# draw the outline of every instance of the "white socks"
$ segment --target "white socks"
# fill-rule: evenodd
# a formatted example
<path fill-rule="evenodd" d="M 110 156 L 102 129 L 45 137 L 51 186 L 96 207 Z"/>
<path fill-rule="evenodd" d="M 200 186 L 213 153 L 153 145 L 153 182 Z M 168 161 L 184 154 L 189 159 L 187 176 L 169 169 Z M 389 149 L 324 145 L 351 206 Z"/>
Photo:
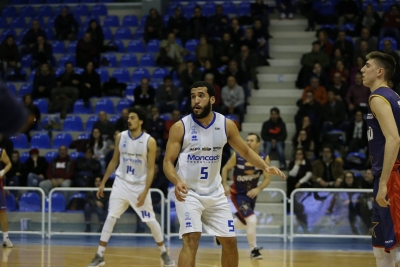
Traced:
<path fill-rule="evenodd" d="M 100 241 L 107 243 L 109 243 L 108 242 L 113 231 L 114 226 L 116 222 L 116 218 L 111 216 L 107 216 L 106 220 L 103 227 L 100 239 Z M 102 258 L 104 255 L 105 247 L 101 246 L 98 247 L 98 252 L 97 252 Z"/>
<path fill-rule="evenodd" d="M 97 254 L 101 257 L 105 256 L 104 255 L 105 249 L 106 248 L 102 246 L 98 246 L 98 249 Z"/>
<path fill-rule="evenodd" d="M 7 241 L 8 237 L 9 239 L 8 233 L 9 232 L 3 232 L 3 241 Z"/>
<path fill-rule="evenodd" d="M 252 251 L 256 246 L 257 248 L 256 239 L 256 233 L 257 219 L 255 215 L 254 214 L 250 216 L 246 218 L 245 218 L 247 226 L 246 227 L 246 232 L 249 245 Z"/>

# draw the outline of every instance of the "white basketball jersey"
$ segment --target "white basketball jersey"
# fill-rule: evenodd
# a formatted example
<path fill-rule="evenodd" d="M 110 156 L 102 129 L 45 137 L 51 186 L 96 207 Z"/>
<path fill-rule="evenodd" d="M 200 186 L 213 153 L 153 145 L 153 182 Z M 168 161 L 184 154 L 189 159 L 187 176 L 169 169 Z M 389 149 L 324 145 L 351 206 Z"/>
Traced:
<path fill-rule="evenodd" d="M 119 165 L 116 172 L 116 177 L 127 181 L 133 183 L 145 183 L 147 176 L 147 158 L 148 150 L 147 146 L 150 135 L 144 132 L 136 138 L 132 138 L 130 135 L 130 130 L 125 131 L 121 132 L 121 136 L 119 144 L 120 158 Z"/>
<path fill-rule="evenodd" d="M 224 116 L 218 113 L 214 112 L 214 118 L 210 124 L 206 127 L 200 124 L 191 114 L 183 118 L 184 132 L 181 151 L 178 158 L 178 162 L 176 166 L 176 170 L 179 177 L 182 181 L 186 183 L 189 188 L 199 194 L 204 195 L 210 194 L 216 190 L 222 181 L 220 173 L 222 154 L 222 150 L 227 141 L 226 126 L 226 120 Z"/>

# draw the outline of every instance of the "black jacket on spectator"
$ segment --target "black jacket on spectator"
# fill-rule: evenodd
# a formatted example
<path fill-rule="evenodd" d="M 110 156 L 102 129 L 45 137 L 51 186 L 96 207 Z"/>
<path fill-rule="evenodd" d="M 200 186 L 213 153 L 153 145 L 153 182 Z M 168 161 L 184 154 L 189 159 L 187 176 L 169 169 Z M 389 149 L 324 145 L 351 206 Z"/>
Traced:
<path fill-rule="evenodd" d="M 0 147 L 4 149 L 5 149 L 7 154 L 11 161 L 12 156 L 12 153 L 14 149 L 14 146 L 12 142 L 9 138 L 2 137 L 2 139 L 0 141 Z"/>
<path fill-rule="evenodd" d="M 43 36 L 45 40 L 47 36 L 46 33 L 41 29 L 37 29 L 39 30 L 35 32 L 33 29 L 29 29 L 24 36 L 22 42 L 23 45 L 29 45 L 36 44 L 38 35 L 39 36 Z"/>
<path fill-rule="evenodd" d="M 258 42 L 254 35 L 253 36 L 251 39 L 245 38 L 241 41 L 240 46 L 246 45 L 249 49 L 255 52 L 256 51 L 258 46 Z"/>
<path fill-rule="evenodd" d="M 16 162 L 18 163 L 13 163 L 12 161 L 12 166 L 10 170 L 6 173 L 6 177 L 13 177 L 17 176 L 17 173 L 19 173 L 19 179 L 23 172 L 23 165 L 21 161 Z"/>
<path fill-rule="evenodd" d="M 86 89 L 87 88 L 85 85 L 86 83 L 90 84 L 91 88 L 87 89 L 88 95 L 88 97 L 101 97 L 102 93 L 101 82 L 100 75 L 95 71 L 93 70 L 90 74 L 86 69 L 82 74 L 80 78 L 81 86 L 85 88 Z"/>
<path fill-rule="evenodd" d="M 57 86 L 56 85 L 56 76 L 51 73 L 46 76 L 39 74 L 35 75 L 33 83 L 32 97 L 33 99 L 42 98 L 50 98 L 51 89 L 52 89 Z M 40 86 L 46 87 L 44 88 L 46 89 L 42 92 L 38 91 Z"/>
<path fill-rule="evenodd" d="M 128 130 L 128 124 L 126 119 L 120 118 L 116 121 L 115 126 L 115 130 L 117 130 L 121 132 L 127 130 Z"/>
<path fill-rule="evenodd" d="M 6 41 L 5 39 L 1 44 L 0 47 L 0 61 L 11 62 L 9 61 L 14 61 L 18 62 L 20 58 L 20 57 L 17 45 L 14 43 L 13 45 L 9 46 Z"/>
<path fill-rule="evenodd" d="M 92 42 L 86 42 L 82 39 L 78 41 L 76 48 L 76 62 L 77 66 L 82 68 L 86 68 L 88 62 L 92 61 L 96 64 L 95 65 L 99 63 L 96 58 L 99 54 L 94 43 Z"/>
<path fill-rule="evenodd" d="M 334 51 L 339 48 L 341 51 L 343 56 L 344 56 L 349 60 L 353 59 L 354 53 L 354 45 L 351 41 L 347 40 L 346 40 L 343 42 L 342 42 L 338 40 L 334 43 L 333 50 Z"/>
<path fill-rule="evenodd" d="M 104 35 L 101 27 L 99 24 L 95 30 L 93 30 L 90 28 L 85 32 L 90 33 L 92 42 L 96 48 L 96 52 L 101 53 L 103 50 L 104 39 Z"/>
<path fill-rule="evenodd" d="M 222 85 L 225 86 L 227 82 L 227 78 L 230 76 L 234 76 L 236 80 L 237 84 L 241 85 L 247 84 L 248 79 L 248 75 L 241 70 L 239 69 L 235 72 L 231 72 L 228 67 L 224 72 L 223 74 L 222 81 Z"/>
<path fill-rule="evenodd" d="M 56 18 L 54 23 L 57 36 L 58 35 L 62 35 L 74 33 L 77 34 L 79 29 L 79 24 L 75 19 L 72 14 L 69 14 L 64 18 L 60 15 Z M 73 30 L 72 31 L 72 26 L 75 29 Z"/>
<path fill-rule="evenodd" d="M 27 159 L 24 165 L 24 173 L 26 176 L 30 173 L 33 173 L 38 175 L 42 174 L 46 179 L 46 174 L 48 166 L 48 163 L 44 156 L 39 156 L 37 160 L 37 164 L 35 167 L 33 159 L 30 157 Z"/>
<path fill-rule="evenodd" d="M 186 32 L 188 25 L 188 20 L 182 15 L 178 17 L 174 16 L 173 16 L 169 19 L 167 29 L 168 27 L 168 32 L 173 32 L 174 28 L 175 29 L 179 30 L 179 32 L 176 36 L 181 38 Z"/>
<path fill-rule="evenodd" d="M 81 77 L 79 74 L 73 73 L 70 75 L 66 73 L 64 73 L 59 77 L 58 76 L 57 81 L 61 82 L 61 83 L 60 87 L 69 86 L 75 87 L 77 86 L 72 83 L 73 80 L 77 80 L 80 81 Z"/>
<path fill-rule="evenodd" d="M 78 157 L 75 162 L 75 174 L 78 175 L 89 175 L 89 173 L 91 177 L 96 177 L 100 175 L 101 169 L 100 162 L 96 159 L 93 158 L 88 160 L 84 157 Z"/>
<path fill-rule="evenodd" d="M 321 117 L 322 108 L 320 104 L 316 101 L 314 100 L 313 104 L 312 105 L 308 104 L 304 104 L 301 100 L 297 102 L 299 109 L 296 115 L 296 124 L 299 124 L 304 116 L 306 116 L 310 117 L 311 123 L 314 125 L 319 125 Z"/>
<path fill-rule="evenodd" d="M 240 29 L 236 32 L 234 30 L 231 26 L 229 29 L 228 27 L 228 31 L 231 36 L 231 40 L 233 41 L 235 45 L 239 45 L 241 41 L 241 38 L 243 38 L 244 32 L 242 28 L 238 28 Z"/>
<path fill-rule="evenodd" d="M 350 142 L 353 138 L 354 130 L 355 126 L 355 122 L 356 121 L 352 120 L 348 128 L 347 127 L 346 136 L 346 143 L 348 146 Z M 368 128 L 367 123 L 364 119 L 362 127 L 362 139 L 367 141 L 368 140 L 367 135 Z"/>
<path fill-rule="evenodd" d="M 183 96 L 189 96 L 190 94 L 189 88 L 195 81 L 199 81 L 201 79 L 202 75 L 201 71 L 196 68 L 195 68 L 191 74 L 189 74 L 187 69 L 186 69 L 183 71 L 182 71 L 180 79 L 181 79 L 181 85 L 183 89 Z"/>
<path fill-rule="evenodd" d="M 208 29 L 208 34 L 215 37 L 220 37 L 223 33 L 227 26 L 229 22 L 229 18 L 227 15 L 223 14 L 216 14 L 209 17 L 209 21 L 208 25 L 209 31 Z M 224 23 L 223 24 L 222 19 L 226 19 L 226 23 Z"/>
<path fill-rule="evenodd" d="M 134 89 L 134 93 L 135 105 L 145 106 L 152 105 L 154 104 L 155 100 L 156 91 L 152 86 L 148 86 L 147 92 L 149 96 L 146 98 L 145 98 L 141 96 L 142 92 L 142 90 L 141 86 L 139 86 Z"/>
<path fill-rule="evenodd" d="M 104 123 L 100 121 L 95 122 L 93 126 L 93 128 L 98 128 L 103 135 L 107 135 L 107 139 L 112 138 L 114 134 L 115 128 L 114 124 L 108 120 L 104 122 Z M 85 129 L 88 130 L 92 130 L 90 129 Z"/>
<path fill-rule="evenodd" d="M 342 83 L 340 87 L 340 88 L 335 87 L 334 84 L 330 84 L 327 88 L 327 91 L 332 91 L 336 94 L 334 95 L 340 95 L 343 101 L 344 100 L 345 100 L 348 88 L 348 85 L 344 83 Z"/>
<path fill-rule="evenodd" d="M 344 104 L 343 101 L 336 101 L 334 106 L 332 106 L 328 101 L 323 107 L 323 121 L 330 121 L 333 123 L 333 127 L 337 127 L 338 126 L 345 121 L 346 115 L 346 109 Z"/>
<path fill-rule="evenodd" d="M 205 34 L 207 27 L 208 21 L 207 17 L 203 16 L 199 17 L 192 17 L 189 22 L 189 26 L 191 35 L 191 37 L 195 39 L 199 39 L 202 34 Z"/>
<path fill-rule="evenodd" d="M 219 46 L 217 50 L 217 54 L 219 58 L 225 56 L 229 58 L 229 59 L 233 59 L 236 54 L 237 48 L 234 42 L 232 41 L 226 42 L 222 40 L 219 44 Z M 219 65 L 223 64 L 221 63 L 223 62 L 218 62 Z"/>
<path fill-rule="evenodd" d="M 39 51 L 39 46 L 40 45 L 36 44 L 32 47 L 32 59 L 39 62 L 39 64 L 42 63 L 51 62 L 52 60 L 53 52 L 52 47 L 49 43 L 45 42 L 43 45 L 43 50 L 41 51 Z"/>
<path fill-rule="evenodd" d="M 286 125 L 283 121 L 282 118 L 277 118 L 279 119 L 275 122 L 274 122 L 270 119 L 264 122 L 262 128 L 261 136 L 264 141 L 270 141 L 274 139 L 277 141 L 285 141 L 287 137 Z"/>
<path fill-rule="evenodd" d="M 165 120 L 159 117 L 156 120 L 152 119 L 148 119 L 147 122 L 147 133 L 157 140 L 163 140 L 164 136 L 165 128 Z"/>

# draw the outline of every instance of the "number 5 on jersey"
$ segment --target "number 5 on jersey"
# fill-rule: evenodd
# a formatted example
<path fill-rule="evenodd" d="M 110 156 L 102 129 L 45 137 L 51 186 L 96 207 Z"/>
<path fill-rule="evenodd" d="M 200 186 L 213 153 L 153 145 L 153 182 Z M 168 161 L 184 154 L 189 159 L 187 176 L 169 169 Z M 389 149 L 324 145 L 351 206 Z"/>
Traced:
<path fill-rule="evenodd" d="M 201 175 L 200 179 L 208 179 L 208 167 L 201 167 L 201 173 L 202 177 Z"/>
<path fill-rule="evenodd" d="M 134 168 L 131 166 L 127 166 L 127 170 L 126 173 L 129 174 L 134 175 Z"/>

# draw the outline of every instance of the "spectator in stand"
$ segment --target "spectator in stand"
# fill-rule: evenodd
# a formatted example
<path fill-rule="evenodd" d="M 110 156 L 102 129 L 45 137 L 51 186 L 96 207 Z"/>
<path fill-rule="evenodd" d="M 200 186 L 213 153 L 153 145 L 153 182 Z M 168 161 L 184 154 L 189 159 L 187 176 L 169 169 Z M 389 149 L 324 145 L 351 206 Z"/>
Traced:
<path fill-rule="evenodd" d="M 33 103 L 32 98 L 30 94 L 25 94 L 23 97 L 23 103 L 24 105 L 27 109 L 33 121 L 25 130 L 24 133 L 27 137 L 29 142 L 31 140 L 30 131 L 34 129 L 39 125 L 40 125 L 41 118 L 41 114 L 39 108 Z"/>
<path fill-rule="evenodd" d="M 154 107 L 151 107 L 150 115 L 147 121 L 147 133 L 151 135 L 156 141 L 158 146 L 163 147 L 165 147 L 164 137 L 165 125 L 165 120 L 161 118 L 160 119 L 160 115 L 159 110 L 157 106 L 152 106 Z"/>
<path fill-rule="evenodd" d="M 41 65 L 45 63 L 51 65 L 53 59 L 53 55 L 52 46 L 48 43 L 46 41 L 44 37 L 39 35 L 37 38 L 37 41 L 35 45 L 34 44 L 31 50 L 32 54 L 32 69 L 34 69 Z"/>
<path fill-rule="evenodd" d="M 17 45 L 15 44 L 15 40 L 13 35 L 7 35 L 4 41 L 1 43 L 0 48 L 0 61 L 2 65 L 0 67 L 0 72 L 2 69 L 3 73 L 3 78 L 6 78 L 11 72 L 12 71 L 18 71 L 18 73 L 21 67 L 20 58 L 20 57 Z"/>
<path fill-rule="evenodd" d="M 324 52 L 325 52 L 330 58 L 333 52 L 333 45 L 329 39 L 329 37 L 326 31 L 327 30 L 320 30 L 318 33 L 318 41 L 320 45 L 320 50 Z"/>
<path fill-rule="evenodd" d="M 242 39 L 243 39 L 244 33 L 243 29 L 240 27 L 239 20 L 235 18 L 231 20 L 231 25 L 228 29 L 228 31 L 231 37 L 232 42 L 239 48 L 241 46 L 239 46 Z"/>
<path fill-rule="evenodd" d="M 107 113 L 103 111 L 100 111 L 98 116 L 99 120 L 94 123 L 93 128 L 94 129 L 96 128 L 100 130 L 100 132 L 105 136 L 103 136 L 105 140 L 112 138 L 114 134 L 115 128 L 114 124 L 108 120 L 107 115 Z M 90 129 L 85 129 L 88 130 Z"/>
<path fill-rule="evenodd" d="M 66 7 L 62 7 L 60 15 L 58 15 L 54 22 L 56 33 L 56 38 L 59 40 L 74 40 L 79 30 L 79 23 L 77 22 L 72 14 L 68 14 L 68 10 Z"/>
<path fill-rule="evenodd" d="M 314 31 L 316 23 L 321 24 L 336 24 L 337 22 L 337 16 L 335 11 L 336 1 L 332 0 L 315 0 L 312 6 L 312 10 L 309 15 L 308 20 L 308 27 L 305 31 Z"/>
<path fill-rule="evenodd" d="M 190 37 L 194 39 L 200 39 L 200 35 L 206 34 L 206 31 L 208 23 L 208 19 L 204 16 L 202 14 L 202 10 L 200 6 L 196 6 L 194 9 L 194 13 L 193 17 L 189 20 L 189 29 Z"/>
<path fill-rule="evenodd" d="M 306 86 L 310 85 L 310 82 L 312 77 L 316 77 L 319 79 L 320 83 L 320 85 L 326 88 L 328 86 L 328 82 L 329 80 L 328 75 L 323 69 L 320 63 L 318 62 L 317 61 L 314 65 L 314 68 L 313 68 L 311 73 L 306 77 L 307 79 L 303 82 Z"/>
<path fill-rule="evenodd" d="M 20 52 L 22 55 L 30 53 L 30 52 L 33 47 L 37 42 L 37 37 L 39 36 L 43 36 L 45 40 L 46 38 L 46 34 L 40 27 L 39 21 L 35 18 L 32 22 L 32 28 L 27 31 L 24 36 L 22 41 L 22 45 L 20 47 Z"/>
<path fill-rule="evenodd" d="M 104 192 L 104 197 L 98 198 L 97 197 L 94 191 L 86 192 L 86 202 L 84 208 L 84 215 L 86 227 L 84 232 L 91 232 L 91 216 L 94 211 L 97 214 L 99 223 L 99 228 L 97 232 L 101 232 L 107 215 L 108 204 L 110 193 L 108 192 Z M 101 177 L 96 177 L 94 180 L 94 187 L 99 188 L 102 180 Z"/>
<path fill-rule="evenodd" d="M 227 78 L 230 76 L 234 76 L 238 84 L 245 88 L 244 86 L 248 87 L 247 86 L 248 74 L 244 73 L 241 69 L 238 68 L 238 62 L 235 60 L 230 60 L 229 63 L 228 67 L 224 70 L 222 77 L 222 85 L 226 85 Z"/>
<path fill-rule="evenodd" d="M 182 71 L 181 76 L 180 74 L 181 87 L 183 88 L 183 92 L 182 93 L 184 97 L 186 97 L 190 95 L 190 89 L 189 89 L 191 86 L 195 81 L 199 81 L 201 79 L 202 75 L 201 71 L 197 68 L 195 66 L 194 62 L 190 60 L 186 62 L 186 69 Z"/>
<path fill-rule="evenodd" d="M 336 93 L 332 91 L 328 91 L 327 96 L 328 94 L 328 101 L 323 107 L 323 111 L 322 118 L 323 122 L 322 127 L 322 134 L 325 134 L 334 129 L 342 129 L 345 127 L 344 122 L 346 118 L 346 109 L 343 101 L 337 101 L 335 94 Z"/>
<path fill-rule="evenodd" d="M 337 61 L 342 61 L 346 67 L 349 66 L 350 61 L 349 60 L 348 58 L 344 56 L 342 50 L 339 48 L 335 48 L 333 53 L 333 57 L 331 59 L 331 67 L 329 68 L 335 68 L 336 66 Z"/>
<path fill-rule="evenodd" d="M 218 66 L 226 65 L 231 59 L 233 59 L 236 53 L 237 49 L 235 43 L 232 41 L 231 36 L 229 32 L 225 32 L 222 37 L 222 39 L 219 44 L 217 51 L 216 61 Z"/>
<path fill-rule="evenodd" d="M 87 145 L 87 147 L 93 149 L 93 158 L 99 161 L 101 166 L 101 174 L 104 174 L 107 166 L 106 167 L 105 161 L 105 157 L 108 153 L 107 145 L 105 139 L 103 138 L 103 134 L 99 128 L 93 127 L 92 132 L 90 136 L 89 141 Z"/>
<path fill-rule="evenodd" d="M 103 50 L 104 42 L 104 36 L 102 28 L 95 19 L 93 19 L 89 22 L 89 26 L 85 33 L 90 33 L 92 43 L 95 47 L 96 52 L 100 54 L 104 49 Z"/>
<path fill-rule="evenodd" d="M 255 3 L 251 3 L 250 6 L 251 17 L 255 19 L 262 19 L 263 23 L 264 23 L 267 25 L 269 24 L 268 5 L 265 4 L 263 0 L 256 0 Z"/>
<path fill-rule="evenodd" d="M 206 35 L 202 35 L 200 38 L 200 42 L 199 45 L 196 46 L 195 54 L 197 62 L 197 65 L 201 67 L 204 67 L 206 59 L 207 60 L 212 60 L 214 57 L 214 53 L 213 46 L 208 43 L 207 41 L 207 37 Z"/>
<path fill-rule="evenodd" d="M 304 117 L 306 116 L 310 119 L 311 125 L 313 125 L 314 130 L 319 128 L 319 124 L 322 110 L 321 104 L 315 100 L 313 91 L 309 91 L 305 93 L 305 99 L 300 99 L 297 103 L 297 107 L 298 105 L 299 109 L 295 116 L 295 122 L 297 126 L 296 128 L 299 129 L 300 126 Z"/>
<path fill-rule="evenodd" d="M 84 37 L 78 41 L 76 48 L 76 63 L 78 67 L 85 68 L 89 62 L 94 62 L 96 66 L 99 66 L 100 60 L 100 55 L 99 51 L 96 50 L 96 45 L 92 42 L 90 33 L 85 33 Z"/>
<path fill-rule="evenodd" d="M 364 174 L 363 179 L 361 182 L 361 187 L 364 189 L 373 189 L 374 182 L 374 176 L 371 170 L 372 169 L 367 169 Z"/>
<path fill-rule="evenodd" d="M 214 83 L 221 85 L 222 84 L 221 79 L 221 74 L 218 70 L 218 69 L 214 67 L 214 63 L 209 59 L 206 59 L 204 65 L 203 73 L 202 78 L 203 81 L 205 77 L 205 76 L 210 73 L 213 74 L 214 79 Z"/>
<path fill-rule="evenodd" d="M 176 7 L 174 10 L 174 15 L 170 17 L 167 28 L 169 33 L 173 33 L 176 37 L 181 39 L 183 43 L 185 43 L 187 38 L 187 33 L 188 21 L 183 15 L 182 17 L 182 12 L 180 7 Z"/>
<path fill-rule="evenodd" d="M 56 87 L 56 77 L 54 71 L 54 70 L 49 64 L 45 63 L 44 62 L 36 71 L 33 82 L 32 97 L 33 99 L 44 98 L 50 98 L 50 94 L 52 89 Z"/>
<path fill-rule="evenodd" d="M 360 47 L 362 41 L 366 41 L 370 50 L 376 50 L 378 46 L 377 47 L 378 42 L 377 38 L 375 36 L 371 36 L 370 29 L 366 27 L 363 27 L 361 31 L 361 33 L 360 37 L 356 38 L 355 42 L 355 46 L 356 50 Z"/>
<path fill-rule="evenodd" d="M 356 1 L 352 0 L 342 0 L 341 2 L 340 0 L 336 6 L 336 10 L 337 14 L 339 17 L 339 25 L 340 27 L 345 24 L 353 24 L 353 26 L 356 22 L 357 16 L 359 13 L 358 3 Z"/>
<path fill-rule="evenodd" d="M 302 150 L 304 158 L 309 159 L 307 160 L 312 160 L 312 159 L 314 155 L 315 143 L 314 145 L 313 137 L 307 133 L 307 130 L 303 129 L 302 129 L 294 136 L 293 141 L 293 148 L 297 150 L 294 152 L 296 152 L 300 149 Z"/>
<path fill-rule="evenodd" d="M 364 40 L 363 40 L 359 43 L 361 44 L 357 47 L 356 48 L 355 58 L 359 57 L 366 58 L 367 54 L 371 52 L 372 51 L 369 47 L 368 42 Z"/>
<path fill-rule="evenodd" d="M 12 164 L 11 168 L 6 174 L 5 181 L 5 185 L 8 186 L 20 186 L 26 185 L 26 177 L 23 177 L 23 165 L 21 161 L 20 162 L 19 152 L 15 149 L 12 154 L 11 160 L 11 164 Z M 11 193 L 16 197 L 18 196 L 18 191 L 12 189 Z"/>
<path fill-rule="evenodd" d="M 319 141 L 319 125 L 316 123 L 312 123 L 310 117 L 307 115 L 306 115 L 302 117 L 300 122 L 298 125 L 296 122 L 296 131 L 299 132 L 302 130 L 305 130 L 307 134 L 307 137 L 310 137 L 312 140 L 314 144 L 315 149 L 316 148 Z"/>
<path fill-rule="evenodd" d="M 227 15 L 223 14 L 224 10 L 221 4 L 216 5 L 216 13 L 213 15 L 209 17 L 208 31 L 208 35 L 211 37 L 215 37 L 220 38 L 228 26 L 229 18 Z"/>
<path fill-rule="evenodd" d="M 314 64 L 317 62 L 321 64 L 322 68 L 324 68 L 324 69 L 329 67 L 330 61 L 328 56 L 325 52 L 321 51 L 321 44 L 318 42 L 320 41 L 316 41 L 312 43 L 312 51 L 303 55 L 301 59 L 301 65 L 309 68 L 313 68 Z"/>
<path fill-rule="evenodd" d="M 398 74 L 399 72 L 399 68 L 400 58 L 396 51 L 393 51 L 392 47 L 392 43 L 390 40 L 386 39 L 384 42 L 384 46 L 383 53 L 387 54 L 393 57 L 394 58 L 396 63 L 395 70 L 394 74 L 397 74 L 395 75 L 393 75 L 392 78 L 396 84 L 399 80 Z M 399 42 L 398 45 L 400 45 Z"/>
<path fill-rule="evenodd" d="M 178 110 L 173 110 L 171 114 L 171 119 L 166 121 L 165 124 L 165 140 L 168 140 L 169 134 L 169 132 L 172 126 L 181 119 L 181 112 Z"/>
<path fill-rule="evenodd" d="M 149 14 L 145 22 L 145 28 L 144 39 L 147 44 L 151 39 L 161 39 L 162 35 L 163 26 L 163 18 L 162 18 L 157 10 L 153 8 L 149 9 Z"/>
<path fill-rule="evenodd" d="M 221 99 L 223 104 L 221 108 L 222 113 L 226 115 L 231 114 L 238 114 L 239 118 L 240 125 L 244 120 L 244 112 L 245 114 L 244 106 L 245 100 L 244 91 L 241 86 L 237 84 L 235 77 L 229 76 L 227 79 L 227 85 L 222 88 Z"/>
<path fill-rule="evenodd" d="M 77 187 L 87 187 L 92 184 L 95 178 L 102 175 L 100 162 L 94 157 L 94 151 L 92 147 L 87 147 L 84 156 L 76 159 L 75 165 L 75 169 L 74 186 Z"/>
<path fill-rule="evenodd" d="M 149 79 L 147 78 L 142 78 L 141 81 L 141 85 L 135 88 L 134 92 L 134 96 L 135 102 L 134 101 L 135 106 L 139 106 L 144 109 L 147 110 L 153 105 L 154 105 L 155 99 L 155 93 L 156 95 L 155 89 L 151 86 L 149 84 Z"/>
<path fill-rule="evenodd" d="M 355 77 L 355 85 L 351 85 L 348 90 L 346 96 L 346 103 L 347 101 L 349 111 L 354 111 L 355 108 L 361 108 L 361 109 L 365 114 L 367 110 L 368 100 L 370 93 L 370 89 L 366 87 L 362 84 L 362 75 L 361 73 L 357 73 Z"/>
<path fill-rule="evenodd" d="M 312 175 L 312 166 L 310 161 L 306 157 L 305 152 L 301 148 L 297 148 L 295 151 L 294 159 L 289 163 L 287 185 L 287 196 L 290 196 L 293 191 L 298 188 L 308 188 L 312 187 L 311 179 Z"/>
<path fill-rule="evenodd" d="M 333 49 L 335 49 L 339 48 L 341 51 L 343 56 L 347 58 L 348 60 L 352 60 L 354 55 L 354 43 L 346 38 L 346 31 L 344 30 L 339 30 L 337 40 L 335 41 Z"/>
<path fill-rule="evenodd" d="M 45 158 L 46 157 L 40 156 L 39 150 L 35 148 L 34 148 L 29 151 L 30 156 L 24 164 L 24 173 L 26 178 L 27 176 L 27 186 L 30 187 L 37 187 L 41 181 L 45 180 L 48 164 Z"/>
<path fill-rule="evenodd" d="M 214 82 L 214 74 L 210 73 L 207 73 L 204 78 L 204 81 L 208 82 L 209 84 L 213 85 L 213 86 L 215 90 L 215 101 L 213 105 L 213 111 L 215 111 L 221 113 L 221 109 L 222 103 L 221 95 L 222 91 L 220 85 Z"/>
<path fill-rule="evenodd" d="M 362 149 L 366 148 L 368 144 L 367 133 L 368 128 L 367 127 L 367 123 L 363 118 L 363 113 L 359 110 L 355 112 L 355 114 L 354 118 L 351 122 L 346 132 L 346 141 L 347 151 L 350 152 L 358 152 Z"/>
<path fill-rule="evenodd" d="M 96 97 L 100 97 L 102 96 L 102 92 L 100 75 L 95 71 L 95 67 L 93 62 L 89 61 L 86 66 L 85 69 L 80 78 L 81 89 L 80 92 L 80 96 L 84 101 L 85 105 L 89 106 L 89 98 Z"/>
<path fill-rule="evenodd" d="M 160 44 L 160 50 L 156 57 L 157 64 L 162 67 L 166 66 L 170 66 L 174 68 L 174 70 L 178 71 L 180 70 L 180 66 L 183 62 L 183 56 L 187 55 L 188 52 L 181 46 L 177 43 L 176 42 L 174 33 L 170 33 L 169 32 L 167 40 L 162 40 Z"/>
<path fill-rule="evenodd" d="M 365 65 L 366 61 L 364 57 L 359 56 L 357 57 L 356 58 L 354 64 L 351 69 L 350 72 L 350 80 L 349 84 L 352 85 L 356 84 L 355 83 L 355 77 L 357 73 L 360 73 L 360 71 L 364 65 Z"/>
<path fill-rule="evenodd" d="M 341 79 L 343 83 L 347 83 L 348 81 L 349 70 L 345 68 L 344 62 L 340 60 L 338 60 L 335 65 L 335 68 L 332 69 L 330 73 L 330 82 L 334 82 L 333 81 L 334 74 L 338 73 L 341 75 Z"/>
<path fill-rule="evenodd" d="M 263 56 L 267 63 L 268 63 L 267 59 L 271 59 L 269 51 L 269 40 L 270 36 L 268 30 L 268 28 L 263 25 L 261 20 L 257 18 L 254 22 L 253 31 L 253 35 L 255 39 L 256 39 L 258 43 L 257 48 L 258 53 Z"/>
<path fill-rule="evenodd" d="M 334 92 L 335 95 L 337 100 L 339 101 L 343 101 L 345 98 L 347 93 L 348 87 L 346 83 L 342 80 L 342 76 L 340 72 L 335 72 L 333 75 L 333 81 L 328 87 L 328 91 L 330 91 Z"/>
<path fill-rule="evenodd" d="M 305 87 L 304 91 L 303 89 L 302 100 L 303 102 L 306 101 L 306 93 L 312 91 L 313 93 L 314 98 L 320 105 L 324 105 L 327 101 L 327 93 L 325 87 L 321 86 L 320 87 L 319 80 L 317 77 L 312 77 L 310 81 L 310 86 Z"/>
<path fill-rule="evenodd" d="M 51 161 L 48 167 L 46 175 L 46 179 L 40 182 L 39 187 L 43 189 L 46 195 L 48 195 L 51 189 L 57 187 L 71 187 L 73 177 L 75 173 L 75 162 L 69 157 L 67 147 L 60 145 L 57 157 Z"/>
<path fill-rule="evenodd" d="M 115 140 L 118 135 L 120 132 L 119 130 L 115 130 L 114 134 L 112 138 L 107 139 L 107 148 L 109 151 L 105 158 L 106 165 L 108 166 L 113 156 L 114 151 L 115 147 Z"/>
<path fill-rule="evenodd" d="M 280 15 L 280 19 L 287 19 L 285 18 L 293 19 L 294 8 L 293 4 L 291 0 L 276 0 L 277 7 L 279 11 Z"/>
<path fill-rule="evenodd" d="M 390 36 L 396 39 L 397 43 L 400 44 L 400 35 L 399 31 L 400 27 L 400 14 L 398 5 L 395 4 L 390 7 L 390 11 L 384 13 L 382 18 L 382 22 L 381 29 L 379 35 L 379 39 L 382 39 L 387 36 Z"/>
<path fill-rule="evenodd" d="M 334 157 L 334 152 L 332 148 L 327 145 L 323 145 L 321 152 L 321 158 L 317 159 L 312 163 L 313 171 L 312 180 L 315 186 L 319 188 L 332 188 L 334 187 L 339 188 L 344 178 L 343 163 L 341 159 Z"/>
<path fill-rule="evenodd" d="M 160 113 L 169 113 L 173 110 L 175 109 L 179 109 L 179 88 L 172 83 L 172 78 L 169 76 L 165 76 L 164 79 L 164 83 L 157 88 L 157 96 L 156 94 L 157 103 L 159 107 Z"/>
<path fill-rule="evenodd" d="M 116 121 L 115 126 L 115 130 L 119 131 L 120 132 L 127 130 L 128 130 L 128 123 L 127 123 L 129 112 L 128 108 L 123 108 L 121 112 L 121 117 Z"/>
<path fill-rule="evenodd" d="M 256 69 L 257 67 L 257 56 L 254 52 L 253 54 L 246 45 L 242 45 L 241 48 L 240 54 L 236 56 L 236 60 L 238 63 L 239 67 L 243 72 L 248 74 L 248 79 L 252 80 L 254 85 L 254 89 L 258 91 L 259 87 Z"/>
<path fill-rule="evenodd" d="M 263 123 L 261 132 L 261 136 L 264 142 L 264 154 L 269 155 L 272 150 L 276 150 L 279 158 L 280 165 L 280 169 L 286 169 L 286 162 L 284 149 L 285 147 L 285 141 L 287 137 L 286 125 L 280 116 L 280 110 L 274 106 L 270 111 L 270 119 Z"/>
<path fill-rule="evenodd" d="M 240 44 L 242 48 L 242 46 L 247 46 L 250 51 L 256 53 L 258 50 L 258 42 L 254 35 L 253 29 L 251 28 L 247 28 L 245 31 L 245 35 Z"/>
<path fill-rule="evenodd" d="M 366 7 L 364 12 L 359 16 L 358 21 L 356 25 L 356 32 L 360 32 L 363 27 L 367 28 L 369 29 L 372 36 L 378 36 L 381 26 L 381 19 L 379 15 L 374 9 L 373 5 L 369 3 Z"/>

